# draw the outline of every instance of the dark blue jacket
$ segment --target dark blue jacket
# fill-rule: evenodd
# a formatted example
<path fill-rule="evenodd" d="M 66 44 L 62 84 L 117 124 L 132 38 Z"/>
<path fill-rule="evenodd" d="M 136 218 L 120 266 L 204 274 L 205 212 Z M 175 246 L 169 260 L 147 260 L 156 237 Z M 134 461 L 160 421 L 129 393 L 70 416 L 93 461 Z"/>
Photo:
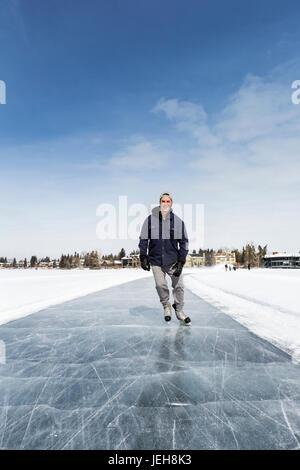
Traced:
<path fill-rule="evenodd" d="M 188 239 L 184 222 L 170 210 L 164 220 L 161 213 L 159 205 L 153 209 L 151 214 L 145 219 L 141 232 L 139 244 L 140 254 L 148 254 L 148 258 L 151 265 L 162 266 L 170 265 L 181 259 L 184 263 L 188 250 Z"/>

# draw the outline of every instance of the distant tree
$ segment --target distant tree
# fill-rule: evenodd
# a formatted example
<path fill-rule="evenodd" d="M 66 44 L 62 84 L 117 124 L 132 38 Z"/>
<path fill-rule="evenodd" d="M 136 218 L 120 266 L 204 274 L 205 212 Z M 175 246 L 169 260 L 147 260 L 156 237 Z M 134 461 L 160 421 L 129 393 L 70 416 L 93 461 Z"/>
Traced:
<path fill-rule="evenodd" d="M 17 266 L 16 258 L 13 258 L 13 265 L 12 263 L 13 268 L 16 268 Z"/>
<path fill-rule="evenodd" d="M 235 254 L 235 258 L 237 263 L 240 264 L 242 263 L 242 253 L 237 249 L 233 249 L 232 252 L 233 253 Z"/>
<path fill-rule="evenodd" d="M 26 268 L 27 268 L 27 260 L 25 256 L 23 267 Z"/>
<path fill-rule="evenodd" d="M 243 246 L 241 256 L 240 260 L 241 259 L 240 263 L 241 261 L 241 264 L 245 264 L 246 261 L 245 256 L 245 249 Z"/>
<path fill-rule="evenodd" d="M 91 254 L 87 253 L 84 255 L 84 267 L 89 267 L 89 263 L 90 255 Z"/>
<path fill-rule="evenodd" d="M 216 264 L 216 262 L 215 253 L 213 249 L 206 249 L 208 250 L 204 250 L 205 254 L 205 265 L 208 266 L 212 266 Z"/>
<path fill-rule="evenodd" d="M 37 262 L 37 257 L 35 256 L 31 256 L 30 265 L 31 268 L 36 266 Z"/>
<path fill-rule="evenodd" d="M 62 254 L 59 262 L 59 268 L 62 269 L 66 268 L 66 256 Z"/>
<path fill-rule="evenodd" d="M 76 268 L 80 267 L 80 258 L 78 253 L 75 253 L 74 257 L 73 258 L 73 266 Z"/>
<path fill-rule="evenodd" d="M 89 268 L 92 269 L 100 269 L 100 262 L 99 255 L 97 251 L 92 251 L 91 255 L 90 253 L 89 264 Z"/>
<path fill-rule="evenodd" d="M 257 266 L 258 264 L 258 259 L 255 247 L 253 243 L 251 242 L 252 243 L 247 243 L 245 247 L 245 261 L 244 261 L 247 265 L 249 262 L 251 266 Z"/>
<path fill-rule="evenodd" d="M 124 258 L 122 257 L 126 256 L 125 249 L 123 248 L 122 247 L 118 255 L 118 259 L 121 260 L 121 258 Z"/>
<path fill-rule="evenodd" d="M 70 269 L 71 267 L 71 265 L 70 258 L 67 258 L 65 263 L 65 267 L 66 269 Z"/>
<path fill-rule="evenodd" d="M 267 246 L 266 244 L 263 248 L 261 245 L 258 245 L 258 255 L 257 253 L 258 261 L 258 266 L 260 267 L 262 266 L 264 261 L 263 260 L 266 255 L 267 251 Z"/>

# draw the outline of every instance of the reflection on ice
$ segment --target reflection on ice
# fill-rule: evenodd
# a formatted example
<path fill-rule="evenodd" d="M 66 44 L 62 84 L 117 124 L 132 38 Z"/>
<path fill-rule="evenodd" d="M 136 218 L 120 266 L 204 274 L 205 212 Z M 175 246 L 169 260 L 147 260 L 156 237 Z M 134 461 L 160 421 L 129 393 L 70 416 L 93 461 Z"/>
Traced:
<path fill-rule="evenodd" d="M 173 318 L 169 325 L 164 322 L 161 308 L 155 293 L 152 279 L 147 278 L 125 284 L 56 306 L 0 327 L 0 338 L 6 345 L 6 364 L 0 364 L 0 448 L 5 449 L 292 449 L 299 447 L 300 434 L 300 367 L 291 363 L 289 356 L 254 335 L 218 310 L 186 290 L 185 311 L 191 315 L 193 323 L 188 328 Z"/>

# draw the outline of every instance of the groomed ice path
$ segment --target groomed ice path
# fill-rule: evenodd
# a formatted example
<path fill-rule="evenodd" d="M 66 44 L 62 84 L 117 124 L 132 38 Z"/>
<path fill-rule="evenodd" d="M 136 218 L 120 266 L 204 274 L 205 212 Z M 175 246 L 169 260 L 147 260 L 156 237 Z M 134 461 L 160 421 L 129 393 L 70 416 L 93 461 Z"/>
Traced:
<path fill-rule="evenodd" d="M 6 345 L 6 363 L 0 365 L 0 449 L 7 449 L 186 449 L 296 449 L 300 447 L 300 366 L 292 363 L 288 355 L 250 332 L 221 311 L 185 289 L 185 312 L 193 318 L 191 326 L 180 325 L 174 314 L 169 325 L 164 321 L 153 278 L 145 278 L 117 286 L 48 308 L 24 318 L 0 326 L 0 338 Z"/>

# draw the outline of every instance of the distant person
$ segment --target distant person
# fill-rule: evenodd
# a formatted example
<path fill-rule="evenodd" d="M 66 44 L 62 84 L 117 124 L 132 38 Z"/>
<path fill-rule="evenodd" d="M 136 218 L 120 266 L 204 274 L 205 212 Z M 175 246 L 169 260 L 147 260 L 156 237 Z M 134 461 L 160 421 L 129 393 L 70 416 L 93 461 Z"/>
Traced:
<path fill-rule="evenodd" d="M 225 270 L 227 273 L 228 266 L 229 265 L 225 264 Z"/>
<path fill-rule="evenodd" d="M 248 270 L 250 270 L 250 263 L 248 263 Z"/>
<path fill-rule="evenodd" d="M 231 271 L 231 265 L 229 265 L 229 271 Z"/>
<path fill-rule="evenodd" d="M 170 295 L 166 278 L 166 273 L 170 276 L 172 281 L 173 295 L 174 300 L 173 307 L 175 311 L 177 319 L 187 324 L 192 320 L 183 312 L 184 298 L 184 287 L 182 274 L 182 270 L 185 263 L 188 252 L 188 238 L 186 232 L 184 223 L 178 216 L 173 213 L 172 208 L 173 199 L 169 193 L 162 193 L 159 201 L 160 205 L 154 208 L 151 214 L 146 218 L 142 227 L 139 244 L 141 267 L 145 270 L 149 271 L 151 266 L 155 281 L 157 291 L 161 303 L 164 309 L 164 317 L 167 322 L 171 320 L 172 310 L 169 300 Z"/>
<path fill-rule="evenodd" d="M 236 266 L 233 266 L 233 270 L 236 271 Z"/>

